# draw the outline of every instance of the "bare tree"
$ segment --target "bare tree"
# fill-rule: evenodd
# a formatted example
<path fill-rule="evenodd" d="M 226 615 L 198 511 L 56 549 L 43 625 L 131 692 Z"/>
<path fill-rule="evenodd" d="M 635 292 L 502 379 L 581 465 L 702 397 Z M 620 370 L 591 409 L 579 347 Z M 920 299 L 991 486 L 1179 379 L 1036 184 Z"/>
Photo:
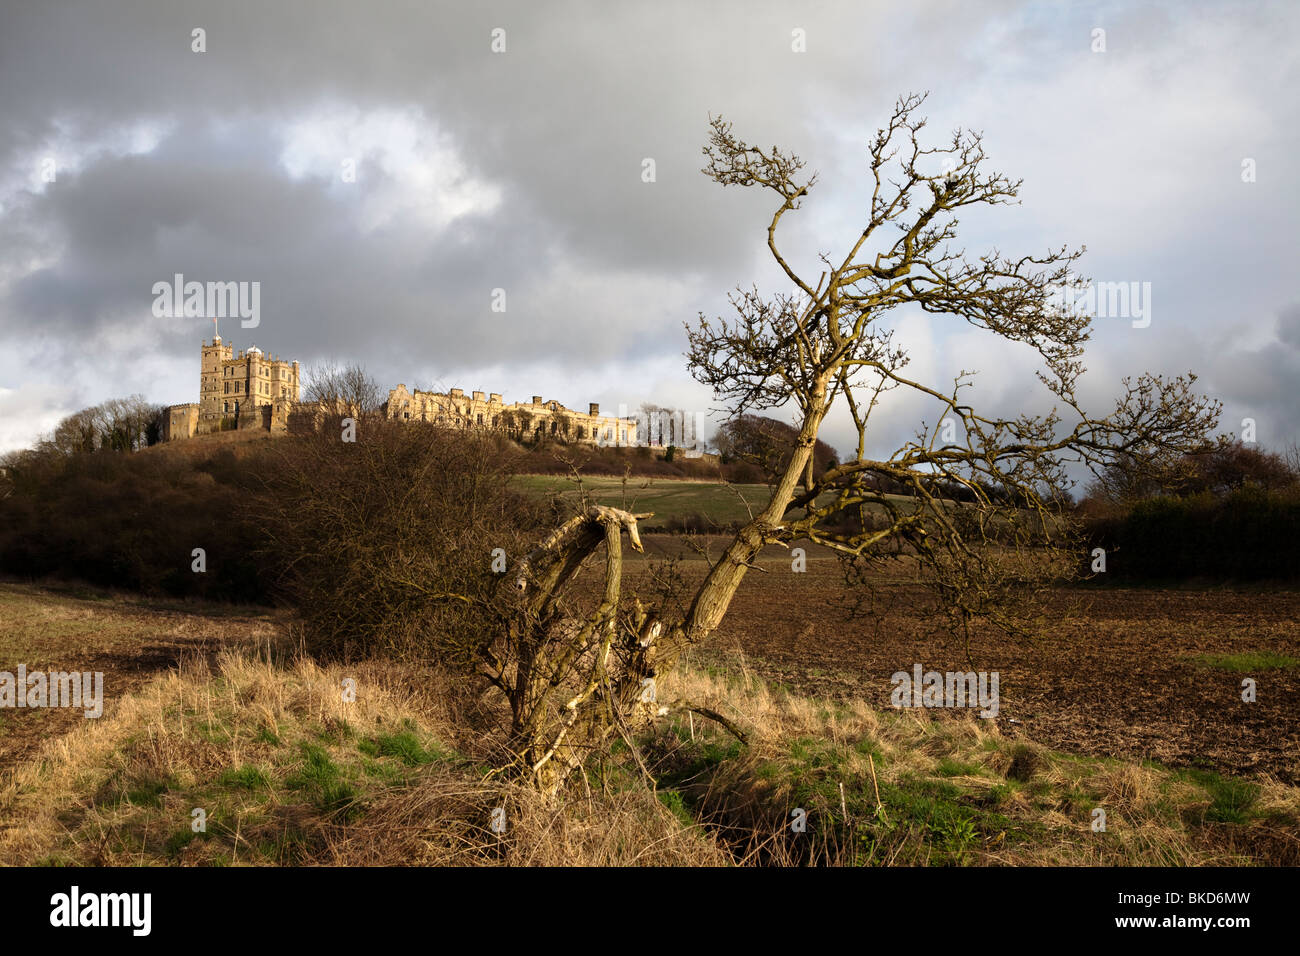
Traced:
<path fill-rule="evenodd" d="M 52 432 L 39 443 L 38 450 L 49 454 L 67 455 L 99 451 L 136 451 L 160 440 L 165 407 L 147 401 L 143 395 L 136 394 L 123 398 L 110 399 L 100 404 L 80 410 L 62 419 Z"/>
<path fill-rule="evenodd" d="M 333 414 L 360 417 L 377 413 L 385 400 L 384 391 L 362 366 L 354 364 L 344 366 L 331 361 L 309 367 L 307 375 L 306 401 L 317 403 L 322 410 Z"/>
<path fill-rule="evenodd" d="M 712 120 L 704 172 L 722 186 L 758 187 L 774 194 L 776 207 L 767 228 L 767 248 L 797 292 L 764 299 L 755 289 L 735 294 L 733 319 L 700 320 L 688 333 L 691 372 L 737 415 L 777 408 L 793 411 L 798 431 L 764 508 L 737 533 L 682 613 L 655 612 L 621 594 L 621 535 L 638 550 L 637 515 L 602 507 L 588 508 L 557 529 L 510 574 L 514 616 L 488 664 L 489 677 L 511 698 L 516 763 L 545 790 L 554 791 L 615 733 L 668 709 L 653 700 L 653 680 L 688 647 L 713 635 L 762 548 L 807 538 L 833 549 L 854 567 L 885 558 L 915 560 L 959 633 L 981 622 L 1017 629 L 1009 608 L 1021 592 L 1070 573 L 1077 562 L 1062 494 L 1072 462 L 1102 470 L 1119 455 L 1144 463 L 1199 447 L 1217 423 L 1218 404 L 1192 392 L 1195 375 L 1127 379 L 1112 412 L 1099 417 L 1084 410 L 1074 393 L 1091 319 L 1057 304 L 1080 253 L 1062 249 L 1010 259 L 994 251 L 972 258 L 952 249 L 960 209 L 1014 202 L 1021 183 L 987 170 L 980 134 L 958 129 L 942 146 L 922 145 L 921 95 L 906 95 L 867 149 L 873 191 L 868 222 L 842 257 L 823 256 L 820 278 L 799 273 L 776 244 L 783 216 L 799 208 L 816 181 L 797 156 L 744 143 L 721 117 Z M 979 413 L 960 399 L 972 376 L 962 372 L 949 388 L 916 381 L 905 374 L 908 356 L 886 323 L 904 305 L 945 316 L 1037 350 L 1044 365 L 1037 375 L 1054 407 L 1045 415 L 1001 418 Z M 906 389 L 925 397 L 963 434 L 943 442 L 937 425 L 924 428 L 886 459 L 869 454 L 869 425 L 883 392 Z M 857 445 L 850 459 L 818 474 L 813 464 L 818 432 L 835 403 L 843 403 L 857 430 Z M 605 548 L 605 586 L 598 607 L 575 616 L 566 593 L 583 561 Z M 957 506 L 942 490 L 967 488 L 969 502 Z M 891 479 L 905 497 L 879 492 L 879 479 Z"/>

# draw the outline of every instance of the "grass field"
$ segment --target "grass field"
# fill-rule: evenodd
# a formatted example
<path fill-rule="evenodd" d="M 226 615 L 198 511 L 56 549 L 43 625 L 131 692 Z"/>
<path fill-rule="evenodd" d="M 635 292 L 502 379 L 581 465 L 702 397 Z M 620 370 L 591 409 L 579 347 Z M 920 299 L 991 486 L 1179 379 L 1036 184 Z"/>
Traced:
<path fill-rule="evenodd" d="M 769 487 L 764 484 L 744 484 L 726 485 L 716 482 L 633 477 L 624 482 L 621 478 L 598 476 L 583 478 L 581 493 L 574 482 L 561 476 L 525 475 L 513 479 L 513 484 L 523 491 L 540 496 L 558 496 L 576 503 L 584 491 L 594 503 L 618 507 L 639 512 L 653 512 L 655 517 L 644 522 L 645 528 L 652 530 L 670 521 L 703 515 L 722 526 L 749 520 L 751 509 L 760 510 L 769 498 Z"/>
<path fill-rule="evenodd" d="M 191 657 L 212 655 L 220 649 L 268 639 L 279 631 L 267 610 L 204 604 L 202 613 L 194 614 L 193 605 L 111 595 L 101 590 L 74 586 L 38 587 L 0 582 L 0 670 L 13 672 L 20 662 L 31 672 L 55 670 L 104 673 L 104 693 L 110 703 L 139 688 L 160 671 Z M 0 709 L 0 770 L 36 752 L 45 739 L 65 732 L 85 721 L 78 710 L 50 709 Z"/>
<path fill-rule="evenodd" d="M 726 714 L 751 736 L 746 747 L 707 720 L 674 719 L 636 741 L 658 787 L 647 789 L 631 762 L 618 759 L 591 769 L 592 794 L 559 816 L 529 793 L 488 777 L 500 737 L 465 728 L 466 690 L 432 671 L 379 661 L 330 668 L 291 658 L 285 619 L 237 608 L 157 603 L 87 590 L 0 585 L 4 663 L 106 671 L 105 716 L 91 721 L 67 713 L 5 710 L 0 735 L 0 858 L 18 864 L 699 864 L 826 862 L 858 864 L 1300 864 L 1300 790 L 1296 785 L 1298 640 L 1290 624 L 1300 613 L 1295 594 L 1107 591 L 1070 615 L 1065 600 L 1034 644 L 1018 648 L 982 635 L 970 648 L 974 666 L 1002 670 L 1002 705 L 997 719 L 888 707 L 889 674 L 919 660 L 928 668 L 967 667 L 965 654 L 939 639 L 907 580 L 881 582 L 887 597 L 876 621 L 846 619 L 833 561 L 813 556 L 803 575 L 775 556 L 762 558 L 715 643 L 697 650 L 662 686 L 663 697 L 684 696 Z M 809 813 L 808 838 L 794 839 L 786 825 L 793 806 Z M 1245 672 L 1259 680 L 1259 702 L 1241 704 L 1236 686 Z M 504 838 L 489 830 L 490 813 L 504 805 L 510 825 Z M 204 808 L 209 826 L 197 835 L 190 825 L 193 808 Z M 338 693 L 345 676 L 357 682 L 355 703 Z M 1091 829 L 1097 808 L 1106 810 L 1107 830 Z M 651 551 L 674 546 L 651 537 Z"/>
<path fill-rule="evenodd" d="M 516 488 L 540 496 L 558 496 L 576 503 L 584 491 L 593 503 L 618 507 L 639 512 L 654 512 L 654 517 L 642 522 L 643 528 L 650 531 L 662 528 L 668 523 L 703 515 L 706 528 L 710 522 L 724 528 L 746 522 L 768 502 L 770 490 L 767 484 L 727 484 L 705 481 L 638 477 L 626 479 L 600 476 L 582 478 L 582 493 L 573 481 L 562 476 L 524 475 L 512 479 Z M 888 496 L 900 501 L 910 500 L 900 496 Z"/>

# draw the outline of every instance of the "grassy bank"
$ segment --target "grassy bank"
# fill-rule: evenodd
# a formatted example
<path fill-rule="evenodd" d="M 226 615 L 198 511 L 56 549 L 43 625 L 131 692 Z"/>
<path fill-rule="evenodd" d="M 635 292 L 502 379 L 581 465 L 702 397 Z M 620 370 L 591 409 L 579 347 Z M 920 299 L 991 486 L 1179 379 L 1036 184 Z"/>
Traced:
<path fill-rule="evenodd" d="M 491 716 L 479 701 L 436 674 L 382 662 L 327 668 L 264 650 L 230 650 L 157 675 L 96 721 L 85 721 L 12 768 L 0 785 L 0 855 L 11 863 L 64 865 L 507 864 L 703 865 L 825 863 L 868 865 L 1209 864 L 1299 863 L 1300 790 L 1261 777 L 1243 779 L 1134 761 L 1077 757 L 1004 735 L 993 723 L 820 700 L 779 690 L 753 676 L 739 659 L 725 668 L 687 667 L 663 685 L 661 700 L 688 699 L 724 714 L 749 737 L 746 745 L 706 718 L 682 714 L 636 741 L 650 781 L 625 749 L 591 771 L 564 807 L 548 807 L 532 794 L 490 776 L 498 738 L 469 729 Z M 796 808 L 806 812 L 806 832 L 789 829 Z M 1094 810 L 1106 811 L 1106 831 L 1093 832 Z M 504 811 L 502 834 L 491 828 L 497 807 Z M 196 808 L 206 817 L 203 830 L 194 827 Z"/>

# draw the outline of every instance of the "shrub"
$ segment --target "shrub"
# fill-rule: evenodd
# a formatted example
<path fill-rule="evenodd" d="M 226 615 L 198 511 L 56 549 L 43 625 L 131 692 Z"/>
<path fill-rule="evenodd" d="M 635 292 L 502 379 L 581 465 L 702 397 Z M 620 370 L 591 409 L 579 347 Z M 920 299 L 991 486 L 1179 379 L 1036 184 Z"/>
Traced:
<path fill-rule="evenodd" d="M 27 577 L 57 576 L 146 593 L 248 602 L 268 601 L 266 570 L 253 555 L 262 531 L 247 518 L 248 476 L 257 472 L 256 464 L 233 468 L 220 458 L 194 458 L 151 451 L 143 453 L 109 452 L 68 456 L 26 454 L 10 465 L 11 494 L 0 502 L 0 571 Z M 204 549 L 207 569 L 203 574 L 192 571 L 193 549 Z"/>
<path fill-rule="evenodd" d="M 1220 580 L 1295 580 L 1300 577 L 1300 486 L 1271 491 L 1250 484 L 1218 498 L 1209 491 L 1186 497 L 1161 497 L 1142 500 L 1126 511 L 1084 519 L 1091 546 L 1107 549 L 1107 578 L 1156 581 L 1201 578 Z"/>
<path fill-rule="evenodd" d="M 275 465 L 253 505 L 266 534 L 266 561 L 280 569 L 276 588 L 301 609 L 309 650 L 326 658 L 355 658 L 377 652 L 463 664 L 472 659 L 475 648 L 492 635 L 495 548 L 505 552 L 499 566 L 512 566 L 536 535 L 530 532 L 543 522 L 545 509 L 506 488 L 513 471 L 490 436 L 453 432 L 422 423 L 394 423 L 376 417 L 358 423 L 355 443 L 343 443 L 332 429 L 275 444 Z"/>

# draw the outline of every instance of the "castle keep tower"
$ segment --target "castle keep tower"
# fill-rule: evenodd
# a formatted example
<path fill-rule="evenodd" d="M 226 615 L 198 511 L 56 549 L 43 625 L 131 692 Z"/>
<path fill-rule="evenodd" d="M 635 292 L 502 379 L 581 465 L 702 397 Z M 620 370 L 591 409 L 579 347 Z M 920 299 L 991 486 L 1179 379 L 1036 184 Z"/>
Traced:
<path fill-rule="evenodd" d="M 166 440 L 237 428 L 261 428 L 273 431 L 285 431 L 292 406 L 299 402 L 300 391 L 299 364 L 267 355 L 254 346 L 236 355 L 232 344 L 223 342 L 219 335 L 210 342 L 204 341 L 201 346 L 199 402 L 169 407 Z"/>
<path fill-rule="evenodd" d="M 220 336 L 214 336 L 211 344 L 203 341 L 201 352 L 200 394 L 199 399 L 200 417 L 211 419 L 221 417 L 221 386 L 223 378 L 223 367 L 225 362 L 232 361 L 233 344 L 223 344 Z"/>

